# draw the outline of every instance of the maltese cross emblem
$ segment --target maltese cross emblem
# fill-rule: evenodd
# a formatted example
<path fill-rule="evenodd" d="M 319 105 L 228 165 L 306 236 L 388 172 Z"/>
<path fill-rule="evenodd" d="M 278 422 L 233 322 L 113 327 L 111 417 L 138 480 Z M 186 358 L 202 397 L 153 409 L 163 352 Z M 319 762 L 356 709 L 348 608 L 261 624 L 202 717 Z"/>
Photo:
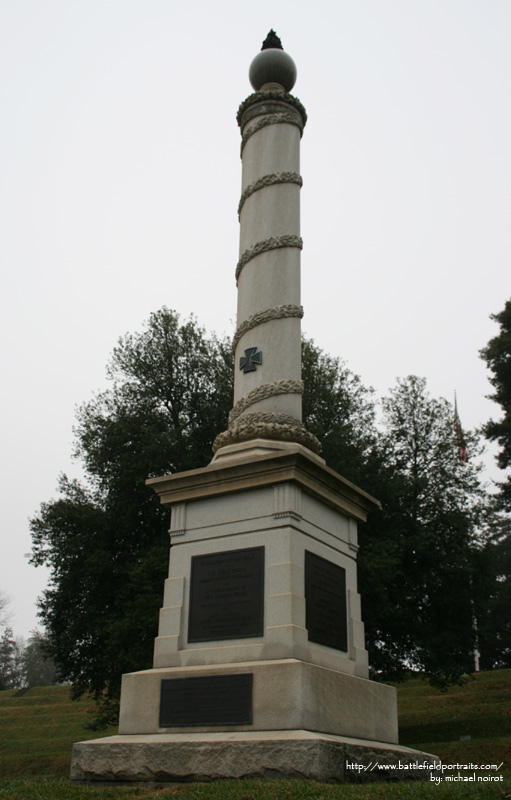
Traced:
<path fill-rule="evenodd" d="M 240 358 L 240 369 L 245 373 L 256 370 L 257 365 L 262 365 L 262 351 L 257 352 L 257 347 L 251 347 L 244 350 L 245 355 Z"/>

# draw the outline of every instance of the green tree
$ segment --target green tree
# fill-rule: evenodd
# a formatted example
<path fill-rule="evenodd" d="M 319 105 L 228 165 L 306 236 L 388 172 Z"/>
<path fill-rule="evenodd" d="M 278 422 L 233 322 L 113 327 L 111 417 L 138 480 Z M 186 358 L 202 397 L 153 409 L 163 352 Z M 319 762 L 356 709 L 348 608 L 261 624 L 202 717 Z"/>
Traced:
<path fill-rule="evenodd" d="M 464 435 L 472 457 L 468 462 L 460 459 L 453 419 L 453 407 L 446 401 L 432 398 L 427 391 L 425 379 L 411 376 L 397 384 L 383 403 L 384 430 L 379 441 L 381 463 L 374 490 L 384 506 L 361 531 L 361 549 L 359 563 L 364 616 L 367 622 L 367 642 L 372 664 L 376 671 L 387 677 L 398 677 L 408 666 L 423 671 L 439 684 L 457 680 L 461 674 L 474 668 L 476 601 L 484 587 L 476 588 L 481 582 L 485 496 L 479 477 L 480 468 L 472 459 L 481 452 L 476 436 L 470 432 Z"/>
<path fill-rule="evenodd" d="M 49 648 L 48 637 L 39 631 L 32 631 L 23 652 L 23 660 L 25 679 L 27 687 L 46 686 L 53 686 L 57 681 L 57 677 L 55 665 L 51 657 L 48 652 Z"/>
<path fill-rule="evenodd" d="M 155 493 L 144 484 L 147 477 L 203 466 L 211 459 L 211 444 L 218 431 L 226 428 L 232 396 L 232 360 L 228 344 L 206 334 L 192 319 L 182 324 L 176 313 L 164 308 L 151 315 L 144 332 L 121 337 L 107 369 L 113 386 L 78 409 L 75 452 L 85 466 L 85 482 L 71 481 L 64 474 L 59 481 L 60 498 L 42 504 L 39 514 L 31 522 L 33 544 L 31 562 L 50 567 L 50 582 L 40 601 L 40 614 L 48 634 L 50 655 L 54 658 L 60 680 L 71 681 L 75 697 L 89 690 L 99 703 L 98 725 L 111 721 L 116 708 L 121 676 L 124 672 L 150 667 L 163 585 L 168 563 L 168 515 L 160 506 Z"/>
<path fill-rule="evenodd" d="M 498 513 L 493 521 L 492 530 L 485 550 L 486 564 L 491 577 L 490 588 L 483 596 L 477 619 L 478 644 L 481 656 L 481 669 L 492 669 L 506 667 L 511 667 L 511 544 L 510 521 L 508 515 Z"/>
<path fill-rule="evenodd" d="M 468 433 L 464 436 L 471 457 L 467 463 L 460 456 L 452 406 L 446 400 L 436 400 L 427 393 L 426 380 L 412 376 L 400 382 L 383 402 L 383 417 L 379 431 L 376 426 L 373 393 L 339 360 L 319 351 L 311 341 L 304 341 L 302 355 L 305 390 L 303 401 L 304 423 L 321 440 L 327 464 L 380 500 L 382 506 L 359 530 L 358 568 L 367 646 L 374 674 L 387 678 L 400 678 L 411 667 L 423 671 L 438 685 L 449 683 L 474 667 L 476 613 L 482 614 L 490 592 L 491 570 L 483 532 L 488 526 L 486 497 L 475 461 L 481 449 L 476 435 Z"/>
<path fill-rule="evenodd" d="M 304 338 L 302 342 L 302 377 L 304 381 L 303 410 L 303 421 L 308 430 L 318 438 L 322 445 L 322 456 L 330 467 L 368 491 L 373 478 L 369 463 L 373 462 L 377 435 L 373 391 L 364 387 L 359 377 L 349 370 L 342 360 L 328 355 L 315 345 L 314 341 Z"/>
<path fill-rule="evenodd" d="M 480 636 L 483 666 L 487 668 L 511 666 L 511 475 L 508 471 L 497 485 L 498 491 L 494 499 L 499 521 L 488 549 L 494 568 L 494 583 L 485 613 L 480 620 Z M 494 314 L 491 318 L 499 324 L 499 332 L 480 353 L 492 374 L 489 379 L 495 391 L 489 397 L 502 407 L 503 416 L 498 420 L 491 419 L 483 428 L 486 437 L 499 445 L 500 450 L 497 456 L 498 467 L 507 471 L 511 466 L 511 300 L 507 300 L 501 313 Z"/>
<path fill-rule="evenodd" d="M 85 479 L 79 483 L 61 475 L 58 498 L 45 503 L 32 521 L 32 563 L 50 566 L 50 583 L 40 602 L 40 614 L 48 635 L 48 653 L 54 658 L 60 680 L 71 681 L 75 697 L 89 690 L 101 706 L 97 724 L 114 720 L 122 673 L 150 667 L 163 586 L 168 564 L 168 513 L 145 483 L 147 477 L 205 466 L 211 459 L 211 444 L 218 432 L 225 430 L 232 403 L 233 366 L 230 345 L 206 334 L 193 319 L 181 324 L 177 314 L 164 308 L 151 316 L 143 332 L 122 337 L 107 368 L 112 386 L 78 409 L 75 453 L 84 465 Z M 376 428 L 373 395 L 341 361 L 326 355 L 309 340 L 303 340 L 304 422 L 322 441 L 327 464 L 384 502 L 382 509 L 361 530 L 360 581 L 370 653 L 379 674 L 392 674 L 412 662 L 433 672 L 442 668 L 440 654 L 435 664 L 430 653 L 435 634 L 449 638 L 438 621 L 438 602 L 427 602 L 435 589 L 446 599 L 446 589 L 438 575 L 455 576 L 457 563 L 464 575 L 471 574 L 465 545 L 475 529 L 467 523 L 469 492 L 463 495 L 462 484 L 469 486 L 474 467 L 461 467 L 452 456 L 452 417 L 443 453 L 450 465 L 445 482 L 440 481 L 442 456 L 435 414 L 422 449 L 421 468 L 414 477 L 403 443 L 407 424 L 384 435 Z M 441 502 L 416 488 L 432 468 L 427 487 Z M 417 410 L 417 426 L 432 404 L 411 405 Z M 425 457 L 432 442 L 435 448 L 436 462 Z M 409 416 L 410 397 L 398 401 Z M 433 569 L 446 553 L 444 572 Z M 440 420 L 446 421 L 446 406 L 440 403 Z M 421 623 L 430 633 L 418 632 Z M 389 406 L 388 425 L 393 424 Z"/>
<path fill-rule="evenodd" d="M 8 623 L 10 616 L 9 607 L 10 601 L 7 595 L 0 591 L 0 627 L 4 627 Z"/>
<path fill-rule="evenodd" d="M 511 536 L 509 532 L 509 521 L 506 519 L 506 530 L 503 535 L 494 537 L 488 548 L 492 568 L 493 584 L 483 611 L 478 618 L 478 626 L 479 648 L 481 652 L 481 669 L 511 668 Z"/>
<path fill-rule="evenodd" d="M 217 433 L 225 429 L 232 404 L 233 363 L 229 344 L 208 336 L 191 320 L 182 326 L 176 313 L 164 309 L 152 315 L 144 332 L 121 338 L 107 370 L 113 386 L 78 410 L 75 453 L 85 465 L 86 481 L 81 483 L 61 476 L 59 483 L 60 498 L 42 504 L 39 515 L 32 520 L 33 564 L 47 564 L 51 570 L 50 584 L 40 602 L 41 617 L 48 632 L 49 651 L 56 661 L 59 678 L 72 682 L 75 697 L 89 689 L 100 704 L 99 724 L 110 721 L 115 712 L 121 674 L 150 666 L 163 585 L 168 563 L 168 514 L 145 484 L 146 477 L 203 466 L 211 460 L 211 444 Z M 371 439 L 374 414 L 369 393 L 341 362 L 324 355 L 312 342 L 304 341 L 304 417 L 311 430 L 324 438 L 326 458 L 333 458 L 356 478 L 362 472 L 358 465 Z"/>
<path fill-rule="evenodd" d="M 0 689 L 9 689 L 22 687 L 25 683 L 25 679 L 23 659 L 24 644 L 22 637 L 15 637 L 12 629 L 7 626 L 0 641 Z"/>
<path fill-rule="evenodd" d="M 491 441 L 497 442 L 500 448 L 497 460 L 499 467 L 504 470 L 511 467 L 511 300 L 508 300 L 500 313 L 490 316 L 500 325 L 500 331 L 498 335 L 492 338 L 481 352 L 481 356 L 485 361 L 492 374 L 489 380 L 496 391 L 489 397 L 501 406 L 504 416 L 499 420 L 490 420 L 484 427 L 485 436 Z M 499 498 L 501 507 L 509 512 L 511 511 L 511 475 L 508 475 L 504 481 L 499 484 L 500 492 Z"/>

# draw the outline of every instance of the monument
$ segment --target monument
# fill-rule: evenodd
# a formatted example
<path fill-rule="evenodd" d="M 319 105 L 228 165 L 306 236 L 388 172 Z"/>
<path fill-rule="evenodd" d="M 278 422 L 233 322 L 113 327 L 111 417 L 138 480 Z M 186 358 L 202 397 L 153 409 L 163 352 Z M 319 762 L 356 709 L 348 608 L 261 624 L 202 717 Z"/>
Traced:
<path fill-rule="evenodd" d="M 235 373 L 234 403 L 227 430 L 216 436 L 212 463 L 200 469 L 148 480 L 171 513 L 169 570 L 154 651 L 153 669 L 123 675 L 118 736 L 74 744 L 71 779 L 77 782 L 110 781 L 180 781 L 251 777 L 301 777 L 339 781 L 389 777 L 388 765 L 402 763 L 391 777 L 427 777 L 434 757 L 399 746 L 395 689 L 369 680 L 356 570 L 357 527 L 378 504 L 376 500 L 329 468 L 320 455 L 321 444 L 302 424 L 300 264 L 300 141 L 306 121 L 305 108 L 290 92 L 296 79 L 296 67 L 272 30 L 249 69 L 254 92 L 240 106 L 237 117 L 241 132 L 242 190 L 238 210 L 240 221 L 240 254 L 235 273 L 238 290 L 237 329 L 234 337 Z"/>

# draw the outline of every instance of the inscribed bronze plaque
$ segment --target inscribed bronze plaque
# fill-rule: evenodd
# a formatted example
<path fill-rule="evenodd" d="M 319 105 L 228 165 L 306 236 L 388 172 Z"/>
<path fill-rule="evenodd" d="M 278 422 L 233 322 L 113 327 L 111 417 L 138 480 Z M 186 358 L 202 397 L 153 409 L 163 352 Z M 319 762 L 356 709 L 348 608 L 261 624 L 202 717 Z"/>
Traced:
<path fill-rule="evenodd" d="M 305 555 L 305 587 L 306 609 L 306 625 L 308 632 L 308 639 L 313 642 L 347 652 L 347 613 L 346 590 L 346 576 L 345 569 L 306 550 Z"/>
<path fill-rule="evenodd" d="M 191 567 L 189 624 L 188 629 L 188 642 L 202 642 L 263 636 L 264 580 L 264 547 L 257 547 L 193 557 Z"/>
<path fill-rule="evenodd" d="M 160 716 L 160 727 L 178 727 L 224 725 L 243 725 L 252 723 L 252 673 L 206 676 L 177 679 L 166 679 L 161 681 Z"/>

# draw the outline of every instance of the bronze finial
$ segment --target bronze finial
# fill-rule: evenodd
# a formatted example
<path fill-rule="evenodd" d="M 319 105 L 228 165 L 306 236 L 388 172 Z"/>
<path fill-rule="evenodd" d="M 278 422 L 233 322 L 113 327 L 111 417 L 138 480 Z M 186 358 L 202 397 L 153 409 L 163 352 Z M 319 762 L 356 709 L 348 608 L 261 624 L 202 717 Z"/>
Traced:
<path fill-rule="evenodd" d="M 262 45 L 261 50 L 272 49 L 278 49 L 283 50 L 282 44 L 280 39 L 277 35 L 273 29 L 271 29 Z"/>

